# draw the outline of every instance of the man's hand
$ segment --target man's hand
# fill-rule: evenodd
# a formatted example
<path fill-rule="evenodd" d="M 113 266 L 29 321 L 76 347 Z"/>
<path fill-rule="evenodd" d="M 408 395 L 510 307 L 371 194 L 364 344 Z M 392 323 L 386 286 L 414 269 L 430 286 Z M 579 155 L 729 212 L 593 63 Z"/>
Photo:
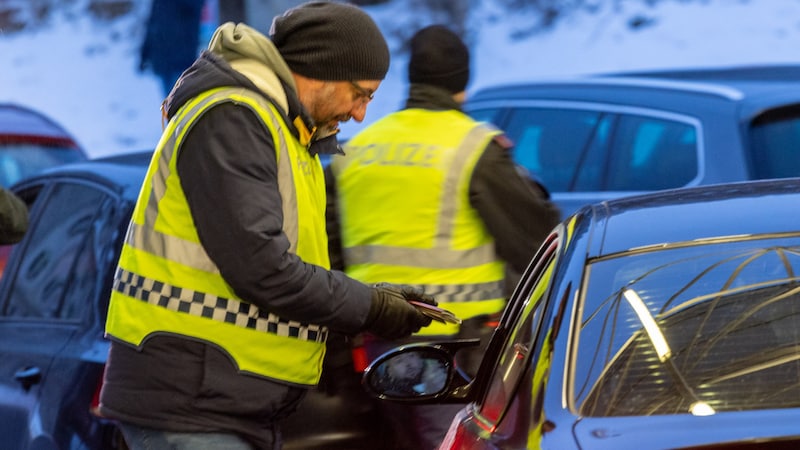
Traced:
<path fill-rule="evenodd" d="M 420 289 L 412 286 L 387 283 L 377 283 L 372 287 L 382 290 L 388 294 L 393 296 L 402 298 L 407 301 L 413 300 L 425 303 L 434 306 L 438 305 L 434 297 L 426 294 Z"/>
<path fill-rule="evenodd" d="M 419 290 L 410 286 L 380 283 L 372 286 L 372 304 L 366 321 L 366 330 L 382 338 L 391 340 L 406 337 L 431 323 L 431 319 L 422 314 L 413 306 L 407 302 L 413 300 L 432 305 L 438 305 L 433 297 L 425 294 Z"/>

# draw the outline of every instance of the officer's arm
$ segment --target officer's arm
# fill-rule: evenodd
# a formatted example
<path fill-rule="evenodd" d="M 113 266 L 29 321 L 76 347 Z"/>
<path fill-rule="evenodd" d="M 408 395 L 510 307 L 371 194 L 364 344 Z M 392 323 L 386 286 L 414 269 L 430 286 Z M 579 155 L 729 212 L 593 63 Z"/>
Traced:
<path fill-rule="evenodd" d="M 510 142 L 502 136 L 490 142 L 474 169 L 469 188 L 471 205 L 475 208 L 495 240 L 498 254 L 502 259 L 509 263 L 516 272 L 522 273 L 544 239 L 558 222 L 560 215 L 558 208 L 539 190 L 534 190 L 532 181 L 523 176 L 512 159 Z"/>

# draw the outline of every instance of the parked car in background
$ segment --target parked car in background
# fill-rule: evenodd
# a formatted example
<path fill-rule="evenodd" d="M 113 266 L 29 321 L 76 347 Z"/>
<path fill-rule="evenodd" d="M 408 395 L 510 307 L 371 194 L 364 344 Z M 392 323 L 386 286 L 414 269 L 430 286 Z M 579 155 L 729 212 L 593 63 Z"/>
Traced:
<path fill-rule="evenodd" d="M 97 401 L 109 344 L 104 337 L 104 327 L 114 271 L 133 208 L 152 153 L 146 152 L 97 159 L 53 168 L 24 180 L 11 188 L 30 206 L 30 226 L 25 238 L 14 246 L 0 285 L 0 385 L 0 449 L 109 450 L 126 448 L 114 423 L 92 414 Z M 310 391 L 299 411 L 285 421 L 285 449 L 372 449 L 380 447 L 381 430 L 370 411 L 370 400 L 360 388 L 360 374 L 341 370 L 320 389 Z"/>
<path fill-rule="evenodd" d="M 501 127 L 516 144 L 514 157 L 548 188 L 565 217 L 583 205 L 622 196 L 664 189 L 730 182 L 800 176 L 800 66 L 755 66 L 724 69 L 695 69 L 622 73 L 538 81 L 485 88 L 471 95 L 464 106 L 465 111 L 476 119 L 491 122 Z"/>
<path fill-rule="evenodd" d="M 47 168 L 63 164 L 87 159 L 86 154 L 73 137 L 61 126 L 41 113 L 22 105 L 6 103 L 0 103 L 0 186 L 7 187 L 28 176 L 33 175 Z"/>
<path fill-rule="evenodd" d="M 6 188 L 26 177 L 36 174 L 45 169 L 63 164 L 87 159 L 85 152 L 65 129 L 41 113 L 27 107 L 10 103 L 0 103 L 0 187 Z M 9 246 L 0 246 L 0 274 L 1 276 L 10 250 Z"/>
<path fill-rule="evenodd" d="M 736 183 L 680 189 L 614 200 L 584 207 L 558 226 L 538 251 L 516 289 L 493 336 L 475 378 L 467 380 L 458 369 L 454 354 L 465 342 L 415 344 L 393 350 L 368 367 L 364 384 L 385 401 L 466 403 L 454 420 L 440 450 L 537 449 L 709 449 L 800 449 L 800 281 L 800 229 L 795 206 L 800 204 L 800 178 Z M 384 387 L 380 374 L 411 352 L 437 371 L 440 383 L 418 391 L 394 392 Z"/>

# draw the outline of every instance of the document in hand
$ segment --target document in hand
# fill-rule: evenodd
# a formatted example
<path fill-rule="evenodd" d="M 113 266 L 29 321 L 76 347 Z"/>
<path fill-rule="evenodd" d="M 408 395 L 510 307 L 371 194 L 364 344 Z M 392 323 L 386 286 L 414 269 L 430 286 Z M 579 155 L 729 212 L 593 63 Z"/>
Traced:
<path fill-rule="evenodd" d="M 462 321 L 449 311 L 432 305 L 417 301 L 409 300 L 409 303 L 416 307 L 421 313 L 434 320 L 444 323 L 460 324 Z"/>

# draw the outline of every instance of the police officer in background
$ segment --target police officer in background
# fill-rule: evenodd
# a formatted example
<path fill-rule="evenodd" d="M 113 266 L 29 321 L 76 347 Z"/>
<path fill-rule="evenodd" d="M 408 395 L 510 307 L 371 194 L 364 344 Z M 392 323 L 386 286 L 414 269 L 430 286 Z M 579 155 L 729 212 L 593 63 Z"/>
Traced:
<path fill-rule="evenodd" d="M 389 339 L 405 337 L 431 322 L 406 301 L 410 298 L 433 304 L 433 299 L 405 286 L 364 284 L 329 268 L 325 215 L 324 175 L 318 154 L 338 151 L 336 133 L 340 122 L 365 119 L 366 107 L 389 68 L 389 49 L 375 22 L 363 11 L 353 5 L 335 2 L 309 2 L 275 18 L 269 38 L 244 24 L 225 23 L 217 29 L 207 49 L 181 76 L 166 100 L 165 109 L 169 120 L 151 162 L 131 220 L 117 268 L 105 331 L 111 342 L 101 396 L 100 413 L 118 422 L 130 449 L 278 449 L 282 446 L 278 422 L 294 411 L 308 389 L 318 384 L 329 330 L 352 335 L 366 330 Z"/>
<path fill-rule="evenodd" d="M 341 263 L 348 275 L 368 283 L 383 280 L 415 286 L 436 297 L 439 304 L 463 320 L 462 326 L 434 322 L 409 340 L 425 340 L 470 337 L 482 337 L 482 347 L 470 353 L 478 357 L 459 359 L 467 372 L 474 372 L 482 351 L 507 300 L 506 265 L 520 274 L 561 215 L 544 190 L 522 174 L 511 158 L 511 143 L 497 128 L 475 121 L 461 111 L 469 76 L 469 51 L 460 38 L 446 27 L 434 24 L 419 31 L 411 38 L 408 71 L 410 89 L 405 108 L 376 121 L 347 142 L 344 156 L 333 156 L 328 180 L 329 198 L 337 201 L 329 206 L 329 234 L 341 234 L 331 237 L 331 259 Z M 430 450 L 440 442 L 460 405 L 433 405 L 411 406 L 382 402 L 379 406 L 390 410 L 386 417 L 396 426 L 396 448 Z M 408 341 L 389 341 L 366 334 L 365 343 L 370 360 L 391 347 Z"/>

